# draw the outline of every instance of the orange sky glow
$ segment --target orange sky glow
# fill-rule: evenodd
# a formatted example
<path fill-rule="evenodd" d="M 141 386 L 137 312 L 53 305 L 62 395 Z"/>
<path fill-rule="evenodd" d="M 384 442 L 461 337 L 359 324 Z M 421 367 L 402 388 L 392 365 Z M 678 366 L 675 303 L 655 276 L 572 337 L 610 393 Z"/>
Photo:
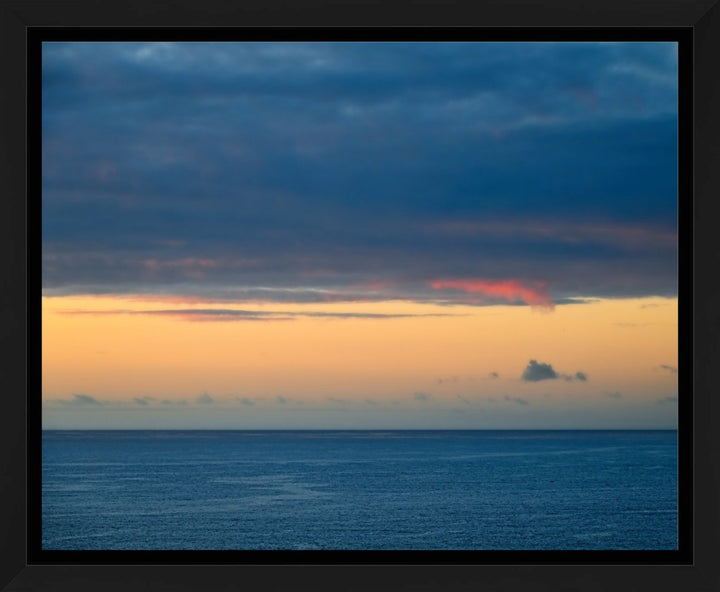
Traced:
<path fill-rule="evenodd" d="M 132 403 L 136 398 L 147 397 L 147 402 L 192 402 L 205 393 L 218 406 L 232 406 L 242 399 L 260 407 L 279 400 L 317 407 L 366 402 L 390 406 L 388 413 L 410 405 L 439 408 L 497 401 L 525 401 L 524 406 L 543 405 L 561 414 L 565 405 L 651 404 L 677 395 L 677 299 L 658 298 L 600 300 L 557 306 L 551 311 L 523 306 L 443 306 L 405 302 L 293 304 L 244 303 L 233 306 L 196 302 L 180 307 L 177 302 L 123 297 L 77 296 L 43 298 L 43 400 L 49 404 L 70 401 L 80 393 L 106 404 Z M 551 380 L 528 381 L 521 378 L 530 360 L 550 364 L 558 376 Z M 263 316 L 250 319 L 217 314 L 229 310 L 260 312 Z M 347 314 L 388 316 L 343 317 Z M 289 412 L 281 405 L 277 414 Z M 575 378 L 579 371 L 586 379 Z"/>

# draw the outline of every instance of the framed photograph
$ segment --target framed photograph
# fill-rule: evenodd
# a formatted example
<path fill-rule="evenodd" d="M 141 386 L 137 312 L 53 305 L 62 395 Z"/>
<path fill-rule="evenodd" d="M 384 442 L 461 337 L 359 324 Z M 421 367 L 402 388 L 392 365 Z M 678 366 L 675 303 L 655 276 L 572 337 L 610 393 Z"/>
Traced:
<path fill-rule="evenodd" d="M 716 7 L 670 22 L 652 15 L 630 27 L 619 11 L 600 23 L 517 20 L 513 27 L 378 20 L 374 23 L 272 20 L 271 10 L 234 22 L 135 22 L 38 19 L 27 13 L 19 72 L 26 78 L 27 179 L 15 173 L 8 213 L 15 213 L 25 253 L 8 268 L 28 278 L 14 305 L 27 301 L 26 359 L 8 367 L 20 380 L 7 449 L 25 443 L 26 455 L 8 460 L 8 476 L 27 476 L 26 487 L 8 491 L 7 555 L 18 559 L 6 589 L 77 589 L 78 577 L 96 585 L 130 586 L 137 577 L 176 589 L 218 589 L 241 580 L 252 586 L 332 589 L 349 580 L 356 589 L 466 589 L 479 579 L 502 591 L 544 582 L 547 588 L 633 589 L 641 580 L 655 588 L 703 590 L 718 579 L 709 559 L 717 531 L 713 502 L 708 358 L 701 339 L 712 335 L 713 309 L 697 295 L 713 291 L 696 260 L 701 255 L 715 155 L 702 143 L 712 137 L 710 55 Z M 8 92 L 8 113 L 24 98 Z"/>

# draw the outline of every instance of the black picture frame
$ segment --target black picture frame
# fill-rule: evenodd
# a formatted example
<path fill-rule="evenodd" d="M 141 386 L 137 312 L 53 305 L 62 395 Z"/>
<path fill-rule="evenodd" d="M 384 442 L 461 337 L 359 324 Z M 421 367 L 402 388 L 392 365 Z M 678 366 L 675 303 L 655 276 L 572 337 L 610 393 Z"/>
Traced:
<path fill-rule="evenodd" d="M 720 123 L 715 107 L 720 101 L 716 56 L 720 54 L 720 8 L 712 1 L 669 0 L 652 4 L 612 1 L 589 9 L 569 0 L 535 3 L 512 0 L 501 4 L 481 2 L 446 5 L 430 2 L 421 4 L 354 2 L 309 2 L 285 5 L 280 1 L 231 3 L 212 0 L 198 5 L 191 2 L 129 2 L 101 7 L 88 0 L 52 4 L 21 0 L 0 3 L 0 47 L 3 81 L 0 97 L 0 163 L 5 199 L 0 200 L 0 217 L 4 222 L 0 255 L 9 288 L 2 295 L 4 361 L 0 366 L 6 387 L 4 411 L 0 420 L 0 490 L 3 496 L 0 523 L 0 586 L 8 590 L 127 589 L 141 584 L 156 590 L 223 590 L 244 587 L 264 589 L 429 590 L 515 590 L 530 587 L 539 590 L 720 590 L 720 576 L 714 558 L 720 535 L 718 526 L 719 468 L 713 454 L 719 440 L 713 429 L 713 354 L 717 351 L 720 320 L 714 305 L 716 291 L 711 264 L 714 251 L 712 227 L 717 207 L 712 200 L 718 189 L 718 142 Z M 26 372 L 28 337 L 27 311 L 34 301 L 26 286 L 34 284 L 27 267 L 34 254 L 26 233 L 28 179 L 25 175 L 26 39 L 28 27 L 45 26 L 400 26 L 682 27 L 692 31 L 694 63 L 694 130 L 692 155 L 680 154 L 681 158 L 694 157 L 694 221 L 694 258 L 683 263 L 694 268 L 694 316 L 680 321 L 692 327 L 686 345 L 694 354 L 694 533 L 692 565 L 353 565 L 131 566 L 29 565 L 26 553 L 27 524 L 26 451 L 26 396 L 37 379 Z"/>
<path fill-rule="evenodd" d="M 43 440 L 41 409 L 41 352 L 42 330 L 39 323 L 42 287 L 37 270 L 42 268 L 42 255 L 36 247 L 41 243 L 42 201 L 40 182 L 42 163 L 42 44 L 54 42 L 184 42 L 188 41 L 351 42 L 489 42 L 609 42 L 616 41 L 677 42 L 680 75 L 678 112 L 680 129 L 689 129 L 692 118 L 692 33 L 686 28 L 586 28 L 364 27 L 244 27 L 204 28 L 147 27 L 135 28 L 29 27 L 27 33 L 28 176 L 29 288 L 28 431 L 27 457 L 28 469 L 28 563 L 61 565 L 84 564 L 266 564 L 354 564 L 492 565 L 633 564 L 687 565 L 692 557 L 691 501 L 692 455 L 692 398 L 684 397 L 679 401 L 678 418 L 679 487 L 678 512 L 678 548 L 663 550 L 455 550 L 391 551 L 363 550 L 214 550 L 173 551 L 153 550 L 93 550 L 43 549 L 41 481 L 43 460 L 40 444 Z M 680 282 L 680 316 L 688 319 L 691 288 L 689 248 L 691 204 L 687 198 L 691 193 L 690 134 L 680 133 L 679 150 L 686 155 L 680 162 L 680 199 L 682 206 L 679 211 L 680 254 L 683 272 Z M 686 326 L 682 324 L 678 339 L 685 344 L 678 361 L 681 369 L 692 365 L 692 346 Z M 681 371 L 680 391 L 689 393 L 692 387 L 690 373 Z"/>

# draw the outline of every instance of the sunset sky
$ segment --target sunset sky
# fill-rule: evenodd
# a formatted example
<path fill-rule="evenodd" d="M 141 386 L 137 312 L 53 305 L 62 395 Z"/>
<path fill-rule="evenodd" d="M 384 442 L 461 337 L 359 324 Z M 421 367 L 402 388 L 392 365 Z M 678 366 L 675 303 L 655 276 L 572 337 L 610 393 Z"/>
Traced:
<path fill-rule="evenodd" d="M 677 424 L 677 44 L 671 43 L 109 43 L 43 43 L 43 322 L 42 398 L 44 428 L 305 428 L 352 429 L 675 428 Z"/>

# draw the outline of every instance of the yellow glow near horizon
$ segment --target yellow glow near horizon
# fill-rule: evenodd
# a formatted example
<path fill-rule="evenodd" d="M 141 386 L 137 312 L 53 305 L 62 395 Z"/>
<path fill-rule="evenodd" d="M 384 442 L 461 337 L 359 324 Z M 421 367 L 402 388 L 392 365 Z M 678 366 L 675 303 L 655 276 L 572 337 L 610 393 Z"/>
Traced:
<path fill-rule="evenodd" d="M 431 393 L 435 400 L 495 394 L 539 398 L 551 393 L 560 399 L 580 391 L 590 396 L 622 390 L 625 399 L 646 400 L 677 391 L 677 376 L 659 366 L 677 366 L 677 299 L 656 298 L 599 300 L 588 303 L 557 306 L 553 312 L 536 311 L 524 306 L 441 306 L 400 301 L 369 303 L 256 304 L 178 303 L 107 296 L 43 298 L 43 399 L 67 398 L 79 392 L 101 399 L 120 401 L 142 396 L 179 400 L 206 392 L 217 398 L 237 396 L 260 397 L 289 396 L 313 403 L 334 396 L 357 399 L 407 397 L 417 392 Z M 355 313 L 397 315 L 453 315 L 397 318 L 347 318 L 294 316 L 291 320 L 189 320 L 173 316 L 107 312 L 175 309 L 234 309 L 302 313 Z M 549 364 L 560 374 L 586 373 L 590 380 L 525 382 L 519 378 L 530 359 Z M 487 378 L 494 371 L 498 379 Z"/>

